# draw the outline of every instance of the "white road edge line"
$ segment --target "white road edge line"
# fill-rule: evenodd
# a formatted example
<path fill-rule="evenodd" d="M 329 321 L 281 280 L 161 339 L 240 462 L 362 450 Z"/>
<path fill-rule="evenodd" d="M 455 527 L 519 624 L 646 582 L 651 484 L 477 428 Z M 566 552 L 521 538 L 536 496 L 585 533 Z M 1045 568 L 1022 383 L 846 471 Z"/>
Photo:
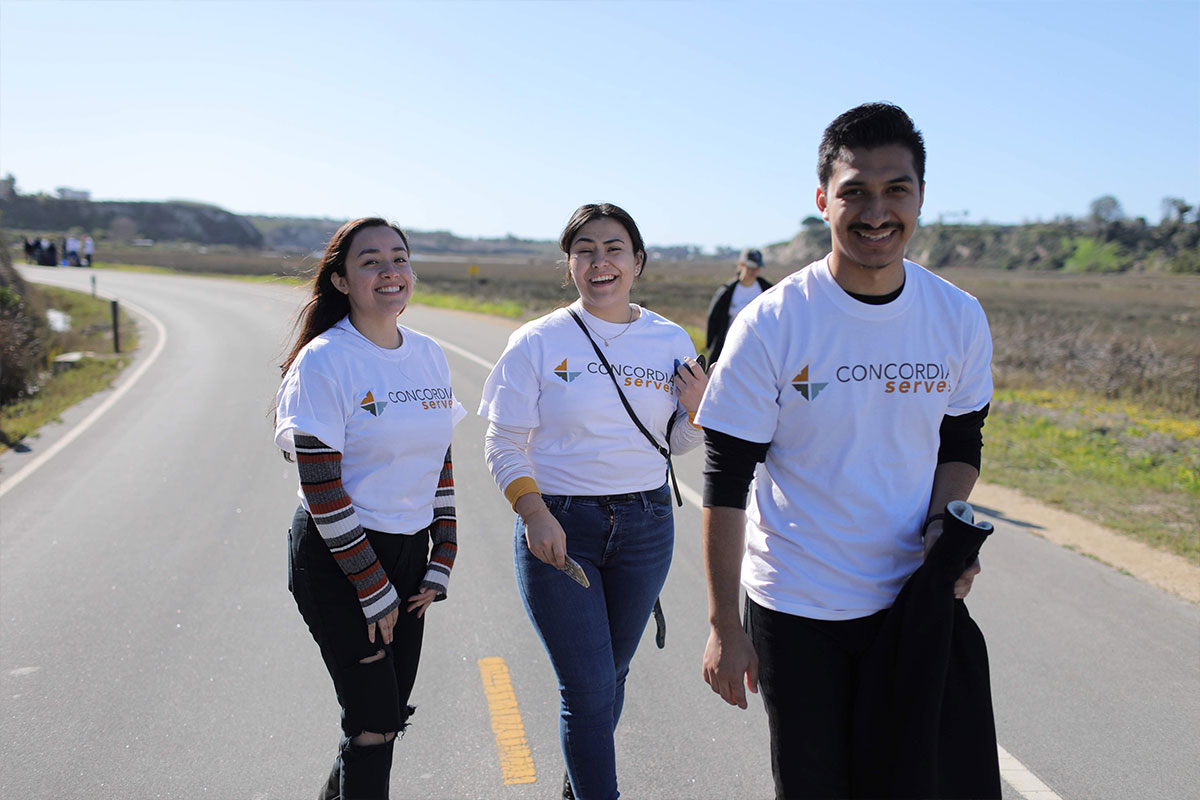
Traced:
<path fill-rule="evenodd" d="M 1003 780 L 1018 793 L 1027 800 L 1062 800 L 1061 796 L 1051 789 L 1001 746 L 997 745 L 1000 773 Z"/>
<path fill-rule="evenodd" d="M 1039 779 L 1018 760 L 1010 754 L 1001 746 L 997 745 L 1000 773 L 1003 780 L 1026 800 L 1063 800 L 1060 796 Z M 461 347 L 439 339 L 442 347 L 490 371 L 494 365 L 485 359 Z M 681 496 L 697 508 L 703 509 L 703 500 L 702 495 L 686 483 L 679 481 L 678 485 Z"/>
<path fill-rule="evenodd" d="M 479 356 L 463 348 L 448 342 L 443 339 L 438 339 L 430 334 L 426 333 L 430 338 L 434 338 L 443 348 L 452 352 L 480 366 L 489 371 L 493 368 L 494 364 Z"/>
<path fill-rule="evenodd" d="M 116 299 L 122 304 L 151 322 L 158 334 L 158 342 L 150 354 L 111 395 L 70 431 L 46 450 L 35 457 L 9 478 L 0 484 L 0 498 L 9 492 L 55 455 L 65 448 L 89 428 L 130 390 L 156 360 L 163 350 L 167 341 L 167 335 L 164 327 L 158 319 L 143 308 L 129 301 L 113 297 L 107 294 L 98 292 L 96 296 L 101 296 L 111 300 Z M 34 281 L 30 282 L 50 284 L 79 291 L 78 285 L 60 283 L 53 281 Z"/>

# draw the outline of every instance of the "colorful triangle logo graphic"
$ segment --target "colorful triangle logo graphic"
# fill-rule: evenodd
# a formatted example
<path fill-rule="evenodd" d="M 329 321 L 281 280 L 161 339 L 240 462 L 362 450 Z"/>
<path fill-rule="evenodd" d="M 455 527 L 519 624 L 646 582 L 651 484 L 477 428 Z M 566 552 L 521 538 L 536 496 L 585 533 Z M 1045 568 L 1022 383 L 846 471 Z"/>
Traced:
<path fill-rule="evenodd" d="M 815 400 L 818 395 L 829 383 L 823 382 L 818 383 L 809 381 L 809 366 L 805 365 L 799 373 L 794 378 L 792 382 L 793 387 L 804 397 L 810 401 Z"/>
<path fill-rule="evenodd" d="M 554 369 L 554 374 L 567 383 L 570 383 L 578 377 L 580 373 L 579 371 L 572 372 L 568 371 L 567 360 L 565 357 L 562 362 Z"/>
<path fill-rule="evenodd" d="M 388 404 L 388 401 L 376 401 L 373 396 L 373 391 L 369 390 L 360 402 L 360 407 L 372 414 L 374 416 L 379 416 Z"/>

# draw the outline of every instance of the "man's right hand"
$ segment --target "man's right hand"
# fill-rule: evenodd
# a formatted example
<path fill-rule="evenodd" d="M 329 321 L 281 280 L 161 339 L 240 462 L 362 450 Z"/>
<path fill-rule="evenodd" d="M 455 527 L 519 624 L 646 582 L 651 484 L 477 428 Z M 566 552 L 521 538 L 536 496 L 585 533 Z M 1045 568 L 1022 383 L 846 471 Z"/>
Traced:
<path fill-rule="evenodd" d="M 745 688 L 756 694 L 758 690 L 758 659 L 750 638 L 740 626 L 731 625 L 721 628 L 712 625 L 703 660 L 703 676 L 714 692 L 718 694 L 730 705 L 736 705 L 743 709 L 747 708 L 747 698 L 743 683 L 745 678 Z"/>

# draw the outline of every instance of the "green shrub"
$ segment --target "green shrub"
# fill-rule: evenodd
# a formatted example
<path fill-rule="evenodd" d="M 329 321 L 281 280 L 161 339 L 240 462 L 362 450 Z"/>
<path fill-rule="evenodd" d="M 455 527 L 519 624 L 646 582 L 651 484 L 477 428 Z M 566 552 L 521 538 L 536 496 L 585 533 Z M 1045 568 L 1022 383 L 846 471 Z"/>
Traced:
<path fill-rule="evenodd" d="M 1184 274 L 1200 274 L 1200 252 L 1193 250 L 1185 250 L 1178 253 L 1167 262 L 1167 270 L 1173 273 Z"/>
<path fill-rule="evenodd" d="M 1064 265 L 1064 271 L 1078 273 L 1102 273 L 1123 271 L 1128 268 L 1129 262 L 1118 242 L 1105 242 L 1089 237 L 1077 237 L 1074 241 L 1074 253 L 1069 257 Z"/>
<path fill-rule="evenodd" d="M 43 317 L 30 307 L 26 296 L 27 286 L 13 267 L 6 234 L 0 233 L 0 406 L 29 393 L 45 363 L 45 350 L 43 336 L 46 325 Z"/>

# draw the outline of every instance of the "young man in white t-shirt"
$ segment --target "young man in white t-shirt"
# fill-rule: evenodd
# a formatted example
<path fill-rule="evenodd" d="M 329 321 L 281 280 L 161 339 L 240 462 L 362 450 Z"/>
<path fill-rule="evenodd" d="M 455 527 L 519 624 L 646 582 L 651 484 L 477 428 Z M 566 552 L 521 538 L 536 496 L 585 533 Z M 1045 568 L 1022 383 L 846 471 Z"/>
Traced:
<path fill-rule="evenodd" d="M 982 426 L 991 396 L 991 341 L 985 316 L 976 299 L 903 257 L 923 205 L 925 149 L 921 136 L 901 108 L 871 103 L 844 113 L 827 128 L 820 150 L 816 204 L 832 229 L 832 253 L 772 287 L 735 319 L 695 421 L 705 428 L 708 451 L 703 524 L 711 629 L 703 663 L 706 682 L 730 704 L 746 707 L 745 687 L 762 691 L 769 720 L 776 792 L 779 797 L 850 797 L 855 680 L 859 664 L 905 580 L 915 571 L 941 530 L 940 512 L 950 500 L 966 500 L 978 476 Z M 979 567 L 975 564 L 960 576 L 954 594 L 965 596 Z M 745 620 L 739 619 L 739 584 L 747 592 Z"/>

